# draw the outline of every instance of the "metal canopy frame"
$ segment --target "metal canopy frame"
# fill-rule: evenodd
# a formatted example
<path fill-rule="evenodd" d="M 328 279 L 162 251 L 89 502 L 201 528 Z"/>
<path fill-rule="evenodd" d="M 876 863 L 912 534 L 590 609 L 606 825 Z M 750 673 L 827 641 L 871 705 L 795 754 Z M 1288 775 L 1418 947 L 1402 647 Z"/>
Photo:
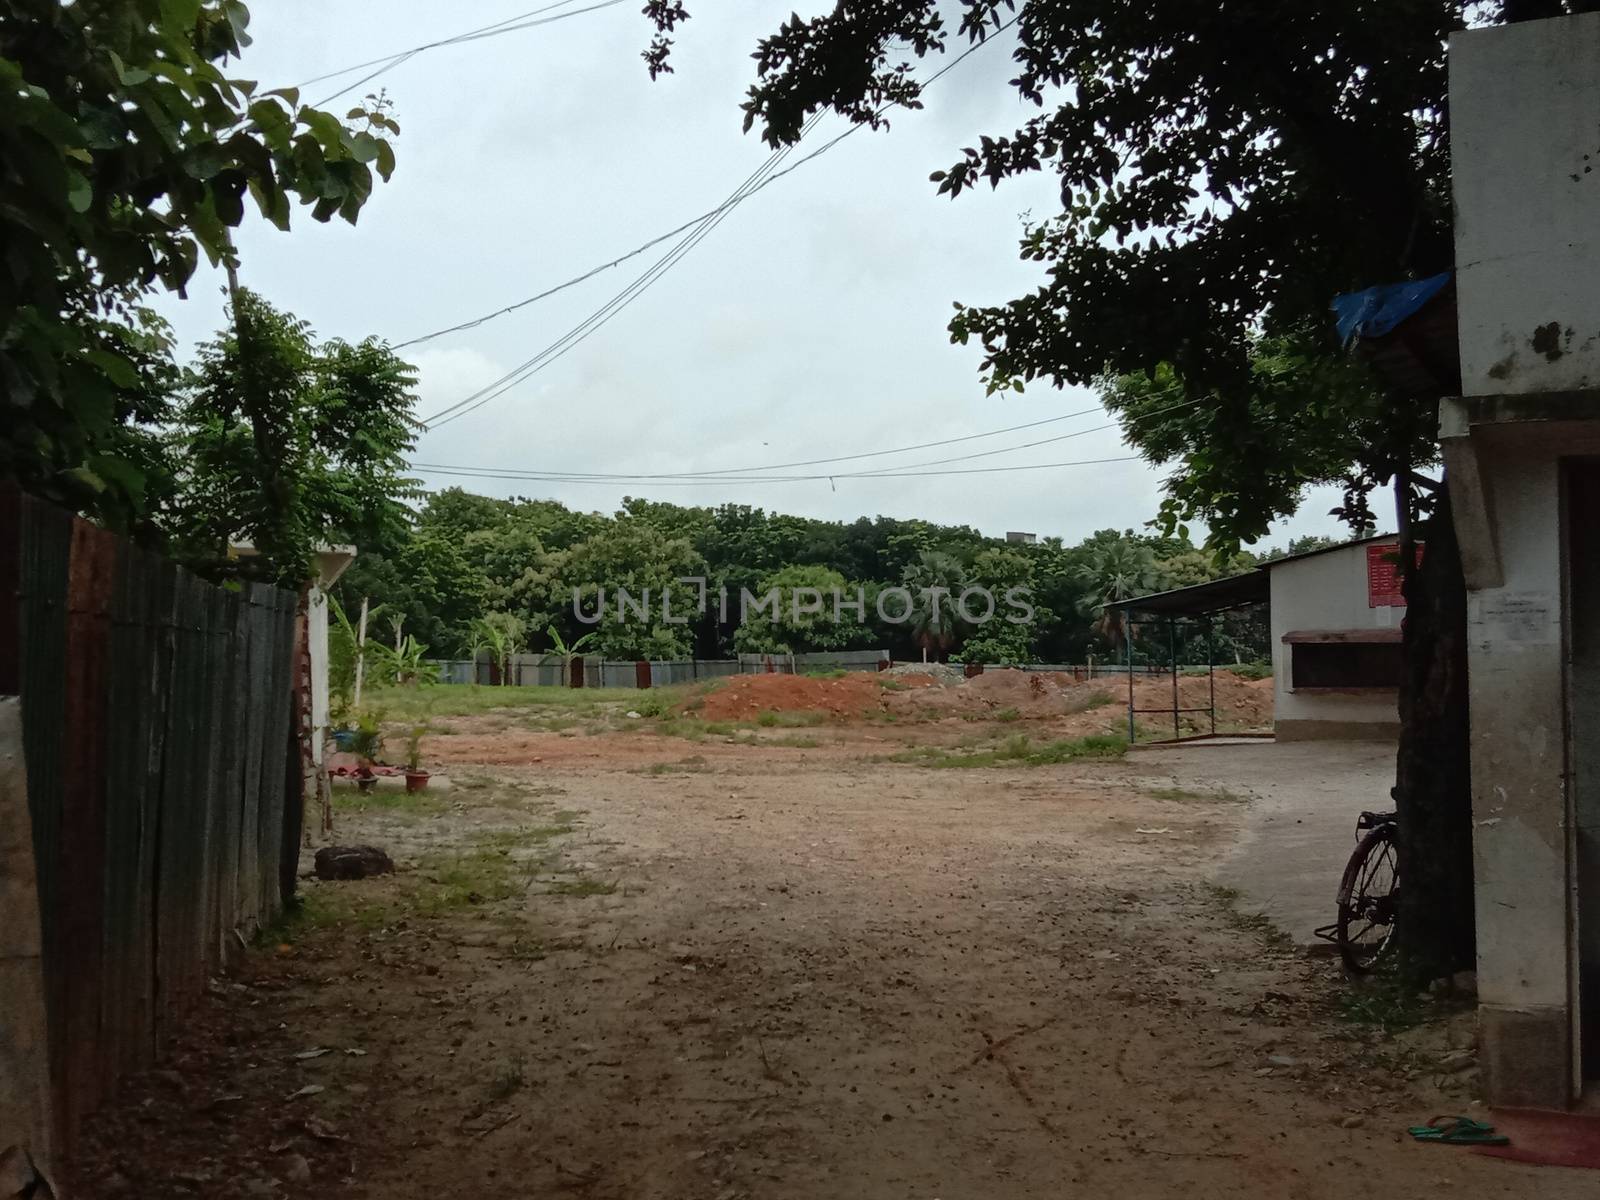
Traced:
<path fill-rule="evenodd" d="M 1180 675 L 1177 651 L 1177 628 L 1181 618 L 1171 615 L 1165 617 L 1168 633 L 1172 689 L 1172 704 L 1170 708 L 1139 708 L 1135 700 L 1135 675 L 1132 650 L 1134 634 L 1140 624 L 1150 625 L 1150 620 L 1136 621 L 1130 613 L 1127 618 L 1125 637 L 1128 650 L 1128 738 L 1130 745 L 1137 743 L 1137 714 L 1170 714 L 1173 722 L 1173 737 L 1161 741 L 1175 743 L 1217 737 L 1216 712 L 1214 645 L 1215 620 L 1213 614 L 1207 614 L 1205 622 L 1208 693 L 1207 707 L 1181 707 L 1179 684 Z M 1182 715 L 1206 713 L 1209 717 L 1210 733 L 1184 736 L 1181 727 Z M 1199 621 L 1188 618 L 1189 624 L 1200 625 Z"/>
<path fill-rule="evenodd" d="M 1172 602 L 1180 592 L 1161 593 L 1159 610 L 1154 612 L 1142 608 L 1139 598 L 1115 605 L 1124 611 L 1126 627 L 1128 698 L 1128 738 L 1130 746 L 1138 743 L 1137 716 L 1142 715 L 1171 715 L 1173 732 L 1171 738 L 1156 739 L 1146 744 L 1167 745 L 1215 739 L 1220 736 L 1269 738 L 1274 735 L 1245 733 L 1219 735 L 1217 729 L 1214 642 L 1217 618 L 1223 614 L 1252 607 L 1264 601 L 1255 598 L 1241 599 L 1239 590 L 1211 588 L 1207 585 L 1179 591 L 1189 593 L 1189 611 L 1185 612 Z M 1139 707 L 1136 702 L 1132 643 L 1139 627 L 1163 622 L 1167 625 L 1172 688 L 1172 704 L 1157 708 Z M 1177 651 L 1179 625 L 1203 628 L 1206 642 L 1207 704 L 1203 707 L 1183 707 L 1180 696 L 1180 667 Z M 1186 735 L 1182 733 L 1182 716 L 1205 713 L 1209 722 L 1209 732 Z"/>

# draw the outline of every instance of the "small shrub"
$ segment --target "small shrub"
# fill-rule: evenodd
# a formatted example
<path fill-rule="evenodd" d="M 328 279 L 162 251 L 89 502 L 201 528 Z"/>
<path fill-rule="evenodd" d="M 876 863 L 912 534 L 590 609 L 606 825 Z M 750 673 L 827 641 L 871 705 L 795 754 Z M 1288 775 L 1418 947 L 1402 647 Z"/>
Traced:
<path fill-rule="evenodd" d="M 1021 713 L 1016 707 L 1010 707 L 1000 710 L 993 715 L 996 721 L 1008 723 L 1018 721 L 1021 717 Z"/>
<path fill-rule="evenodd" d="M 667 699 L 652 689 L 644 693 L 637 702 L 633 704 L 632 711 L 638 712 L 642 718 L 660 718 L 666 715 L 670 707 Z"/>
<path fill-rule="evenodd" d="M 1243 679 L 1255 681 L 1272 677 L 1274 673 L 1271 662 L 1256 662 L 1240 664 L 1218 669 L 1226 670 Z"/>

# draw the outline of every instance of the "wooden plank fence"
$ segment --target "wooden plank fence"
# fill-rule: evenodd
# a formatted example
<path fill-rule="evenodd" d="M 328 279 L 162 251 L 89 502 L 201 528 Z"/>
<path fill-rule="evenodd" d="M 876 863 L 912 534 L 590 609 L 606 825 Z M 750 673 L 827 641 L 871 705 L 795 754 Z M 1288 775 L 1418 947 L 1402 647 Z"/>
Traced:
<path fill-rule="evenodd" d="M 0 696 L 20 696 L 22 753 L 0 758 L 0 823 L 31 818 L 35 889 L 0 890 L 0 926 L 37 927 L 46 1054 L 9 1044 L 8 1022 L 0 1019 L 0 1062 L 45 1060 L 51 1116 L 48 1129 L 0 1129 L 0 1148 L 29 1143 L 37 1160 L 69 1152 L 81 1118 L 107 1099 L 121 1076 L 152 1063 L 213 971 L 278 913 L 293 878 L 301 815 L 299 771 L 293 751 L 293 663 L 299 629 L 294 594 L 265 585 L 221 589 L 83 520 L 8 488 L 0 490 Z M 8 1089 L 26 1095 L 42 1081 L 0 1079 L 0 1115 L 24 1111 Z M 2 811 L 8 799 L 27 813 Z"/>

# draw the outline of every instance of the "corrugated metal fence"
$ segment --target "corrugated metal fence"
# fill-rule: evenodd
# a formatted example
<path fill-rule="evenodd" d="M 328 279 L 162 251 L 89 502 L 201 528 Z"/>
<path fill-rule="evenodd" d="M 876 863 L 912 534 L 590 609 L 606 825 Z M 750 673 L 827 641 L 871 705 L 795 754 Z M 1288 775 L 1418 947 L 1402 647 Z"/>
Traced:
<path fill-rule="evenodd" d="M 98 1107 L 122 1074 L 150 1063 L 214 967 L 280 910 L 285 886 L 292 887 L 300 821 L 297 764 L 291 754 L 296 605 L 295 595 L 263 584 L 224 590 L 63 511 L 6 489 L 0 491 L 0 695 L 20 695 L 27 806 L 32 820 L 49 1070 L 57 1150 L 69 1148 L 80 1116 Z"/>
<path fill-rule="evenodd" d="M 790 673 L 839 670 L 877 671 L 889 663 L 887 650 L 866 650 L 764 655 L 747 654 L 728 660 L 685 659 L 681 660 L 650 660 L 643 665 L 648 670 L 649 686 L 657 687 L 736 675 L 767 672 Z M 547 654 L 519 654 L 511 657 L 510 682 L 519 686 L 570 686 L 570 669 L 563 657 Z M 574 657 L 581 666 L 584 687 L 629 688 L 644 686 L 640 663 L 633 660 L 608 660 L 582 655 Z M 498 668 L 492 668 L 487 658 L 480 658 L 475 665 L 471 660 L 436 661 L 439 683 L 499 683 Z"/>
<path fill-rule="evenodd" d="M 654 660 L 647 663 L 651 688 L 741 674 L 826 672 L 835 670 L 874 671 L 893 664 L 886 650 L 863 650 L 761 655 L 748 653 L 729 660 Z M 521 654 L 512 656 L 510 667 L 511 683 L 520 686 L 570 686 L 570 675 L 566 662 L 557 655 Z M 639 664 L 631 660 L 614 661 L 576 655 L 581 665 L 585 687 L 631 688 L 643 686 Z M 498 684 L 500 672 L 483 657 L 475 663 L 471 660 L 442 660 L 434 662 L 440 684 Z M 1114 662 L 1090 662 L 1086 664 L 1033 663 L 1017 665 L 1017 670 L 1071 674 L 1077 680 L 1126 677 L 1128 666 Z M 1168 674 L 1167 668 L 1143 664 L 1135 669 L 1142 674 Z M 982 665 L 967 671 L 1002 670 L 1006 666 Z"/>

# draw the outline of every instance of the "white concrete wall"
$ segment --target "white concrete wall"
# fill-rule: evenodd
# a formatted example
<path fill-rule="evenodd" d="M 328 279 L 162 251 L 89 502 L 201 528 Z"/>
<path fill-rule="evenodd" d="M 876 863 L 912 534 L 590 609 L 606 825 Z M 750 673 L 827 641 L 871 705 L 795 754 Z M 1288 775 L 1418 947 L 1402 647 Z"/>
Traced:
<path fill-rule="evenodd" d="M 1291 647 L 1281 640 L 1286 632 L 1298 630 L 1344 630 L 1399 627 L 1404 608 L 1368 606 L 1366 546 L 1377 542 L 1357 545 L 1269 568 L 1276 721 L 1299 720 L 1391 724 L 1398 720 L 1397 693 L 1352 694 L 1298 693 L 1293 690 Z"/>
<path fill-rule="evenodd" d="M 1465 396 L 1571 390 L 1600 387 L 1600 12 L 1456 33 L 1449 40 L 1449 88 L 1462 389 Z"/>
<path fill-rule="evenodd" d="M 1568 906 L 1564 720 L 1559 473 L 1553 450 L 1532 446 L 1497 445 L 1487 461 L 1505 585 L 1468 593 L 1475 880 L 1480 1002 L 1509 1008 L 1564 1007 L 1568 1004 Z"/>

